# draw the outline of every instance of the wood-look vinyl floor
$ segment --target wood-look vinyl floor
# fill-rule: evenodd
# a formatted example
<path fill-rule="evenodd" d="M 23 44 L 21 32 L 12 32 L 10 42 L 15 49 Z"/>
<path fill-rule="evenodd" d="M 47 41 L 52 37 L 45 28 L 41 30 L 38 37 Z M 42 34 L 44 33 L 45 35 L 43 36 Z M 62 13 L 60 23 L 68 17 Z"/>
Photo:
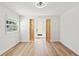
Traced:
<path fill-rule="evenodd" d="M 37 40 L 38 41 L 28 43 L 22 42 L 18 44 L 14 47 L 9 50 L 3 54 L 1 55 L 4 56 L 78 56 L 76 54 L 66 47 L 59 42 L 49 42 Z"/>

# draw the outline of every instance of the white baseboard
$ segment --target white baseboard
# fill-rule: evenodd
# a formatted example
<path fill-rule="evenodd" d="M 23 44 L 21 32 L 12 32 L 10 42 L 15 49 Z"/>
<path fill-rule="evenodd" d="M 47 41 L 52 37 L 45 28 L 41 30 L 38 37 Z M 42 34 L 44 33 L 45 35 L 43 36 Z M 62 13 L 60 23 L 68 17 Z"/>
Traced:
<path fill-rule="evenodd" d="M 29 40 L 20 40 L 20 42 L 29 42 Z"/>
<path fill-rule="evenodd" d="M 58 40 L 49 40 L 52 42 L 56 42 L 60 40 Z"/>
<path fill-rule="evenodd" d="M 18 41 L 14 44 L 13 44 L 9 47 L 0 52 L 0 56 L 1 55 L 6 52 L 6 51 L 10 49 L 19 43 L 21 41 Z"/>
<path fill-rule="evenodd" d="M 79 55 L 79 51 L 75 51 L 77 50 L 73 48 L 68 45 L 64 42 L 60 40 L 60 42 L 70 49 L 78 55 Z"/>

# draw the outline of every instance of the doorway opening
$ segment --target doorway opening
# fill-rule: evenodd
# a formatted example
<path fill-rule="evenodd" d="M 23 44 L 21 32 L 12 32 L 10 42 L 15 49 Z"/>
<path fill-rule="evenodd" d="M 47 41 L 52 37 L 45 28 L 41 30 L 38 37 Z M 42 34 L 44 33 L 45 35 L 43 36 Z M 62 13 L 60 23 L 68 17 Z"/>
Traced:
<path fill-rule="evenodd" d="M 36 20 L 32 18 L 31 20 L 30 18 L 30 42 L 35 42 L 36 40 L 41 41 L 39 40 L 44 40 L 50 42 L 51 36 L 51 19 L 49 18 L 44 19 L 46 20 L 40 19 Z"/>

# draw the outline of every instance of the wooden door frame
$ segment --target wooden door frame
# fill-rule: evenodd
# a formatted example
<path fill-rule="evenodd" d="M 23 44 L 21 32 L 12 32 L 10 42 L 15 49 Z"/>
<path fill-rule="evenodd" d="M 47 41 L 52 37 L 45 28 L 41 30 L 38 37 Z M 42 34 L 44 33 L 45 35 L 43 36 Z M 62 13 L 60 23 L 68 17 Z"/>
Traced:
<path fill-rule="evenodd" d="M 34 42 L 34 19 L 32 18 L 30 18 L 30 23 L 29 21 L 30 28 L 29 26 L 30 32 L 30 42 Z M 31 22 L 32 22 L 32 23 L 31 24 Z"/>
<path fill-rule="evenodd" d="M 46 41 L 50 42 L 51 38 L 51 19 L 50 18 L 46 18 Z"/>

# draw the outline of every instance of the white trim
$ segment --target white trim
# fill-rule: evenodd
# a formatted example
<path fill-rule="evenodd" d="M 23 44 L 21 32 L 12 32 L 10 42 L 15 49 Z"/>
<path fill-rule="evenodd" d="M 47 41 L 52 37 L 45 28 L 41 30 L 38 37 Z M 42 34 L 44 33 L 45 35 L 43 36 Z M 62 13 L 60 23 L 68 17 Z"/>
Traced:
<path fill-rule="evenodd" d="M 60 40 L 58 40 L 49 40 L 52 42 L 56 42 Z"/>
<path fill-rule="evenodd" d="M 19 43 L 21 41 L 18 41 L 12 45 L 4 50 L 2 51 L 0 51 L 0 55 L 1 55 L 13 47 Z"/>
<path fill-rule="evenodd" d="M 73 48 L 68 45 L 64 42 L 60 40 L 60 42 L 70 49 L 78 55 L 79 55 L 79 51 L 77 51 Z"/>

